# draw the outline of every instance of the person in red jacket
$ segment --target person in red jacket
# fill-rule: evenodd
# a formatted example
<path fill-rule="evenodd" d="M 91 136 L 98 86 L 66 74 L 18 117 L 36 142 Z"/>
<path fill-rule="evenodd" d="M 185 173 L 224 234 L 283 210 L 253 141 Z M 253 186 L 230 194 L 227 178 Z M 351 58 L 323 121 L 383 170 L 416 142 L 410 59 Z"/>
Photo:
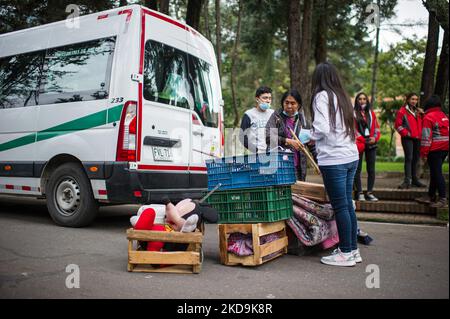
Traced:
<path fill-rule="evenodd" d="M 432 207 L 441 208 L 447 206 L 445 181 L 442 172 L 442 165 L 448 155 L 449 147 L 449 120 L 447 116 L 441 109 L 441 101 L 438 95 L 432 95 L 426 102 L 424 106 L 425 114 L 423 121 L 420 154 L 422 158 L 426 159 L 430 170 L 430 180 L 428 194 L 428 198 L 421 198 L 417 199 L 418 202 L 427 203 Z M 433 203 L 436 199 L 436 190 L 438 190 L 439 198 L 437 202 Z"/>
<path fill-rule="evenodd" d="M 423 111 L 418 106 L 419 95 L 410 92 L 406 97 L 406 104 L 398 110 L 394 126 L 397 131 L 401 136 L 401 140 L 405 158 L 404 168 L 405 176 L 404 182 L 398 188 L 405 189 L 412 187 L 410 186 L 423 187 L 427 186 L 421 182 L 417 176 L 420 157 L 420 143 L 422 127 L 422 117 Z"/>
<path fill-rule="evenodd" d="M 359 153 L 359 161 L 357 170 L 355 175 L 354 184 L 357 191 L 356 200 L 361 201 L 369 200 L 370 201 L 379 201 L 372 193 L 375 181 L 375 168 L 377 143 L 380 138 L 380 128 L 375 114 L 368 100 L 368 96 L 362 92 L 356 95 L 354 107 L 356 127 L 356 141 Z M 361 177 L 361 173 L 364 153 L 365 154 L 366 164 L 368 176 L 366 197 L 362 190 Z"/>

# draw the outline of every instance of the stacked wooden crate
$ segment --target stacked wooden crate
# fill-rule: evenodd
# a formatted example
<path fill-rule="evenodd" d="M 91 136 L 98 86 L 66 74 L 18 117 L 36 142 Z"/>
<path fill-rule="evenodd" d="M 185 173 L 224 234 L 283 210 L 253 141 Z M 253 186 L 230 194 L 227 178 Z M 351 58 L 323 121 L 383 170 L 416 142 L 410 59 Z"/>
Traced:
<path fill-rule="evenodd" d="M 212 194 L 206 201 L 219 212 L 219 224 L 218 228 L 219 234 L 221 262 L 226 265 L 237 265 L 256 266 L 280 256 L 286 253 L 287 246 L 286 225 L 285 221 L 292 216 L 292 208 L 291 185 L 295 183 L 295 174 L 293 153 L 287 152 L 275 152 L 268 154 L 253 154 L 244 156 L 230 157 L 207 161 L 208 175 L 208 189 L 211 190 L 220 185 L 219 191 Z M 233 233 L 252 234 L 253 256 L 238 256 L 228 252 L 228 237 Z M 261 245 L 261 236 L 278 233 L 278 240 Z"/>

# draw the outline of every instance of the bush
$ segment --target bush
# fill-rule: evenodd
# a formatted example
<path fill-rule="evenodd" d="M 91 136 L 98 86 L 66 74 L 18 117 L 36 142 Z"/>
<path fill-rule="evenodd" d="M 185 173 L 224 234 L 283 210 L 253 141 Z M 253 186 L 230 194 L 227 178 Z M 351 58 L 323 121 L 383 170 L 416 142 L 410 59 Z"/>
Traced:
<path fill-rule="evenodd" d="M 383 134 L 378 142 L 377 153 L 377 157 L 382 158 L 388 158 L 394 154 L 394 147 L 390 148 L 389 147 L 390 140 L 390 136 L 384 135 Z"/>

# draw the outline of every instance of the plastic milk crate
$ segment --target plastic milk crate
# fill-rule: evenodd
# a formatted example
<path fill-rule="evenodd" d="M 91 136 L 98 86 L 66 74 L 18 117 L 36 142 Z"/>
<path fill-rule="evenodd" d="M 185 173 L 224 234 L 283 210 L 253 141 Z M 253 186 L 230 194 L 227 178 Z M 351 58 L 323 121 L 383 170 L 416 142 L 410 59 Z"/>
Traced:
<path fill-rule="evenodd" d="M 208 197 L 207 202 L 219 212 L 219 223 L 229 224 L 232 223 L 250 223 L 273 222 L 289 219 L 293 213 L 293 207 L 291 193 L 291 186 L 269 186 L 271 187 L 217 191 Z"/>
<path fill-rule="evenodd" d="M 294 154 L 291 152 L 278 151 L 270 153 L 262 153 L 238 156 L 228 157 L 206 161 L 208 177 L 208 190 L 212 190 L 217 184 L 221 184 L 219 190 L 248 188 L 252 188 L 279 185 L 290 185 L 296 182 L 294 163 Z"/>

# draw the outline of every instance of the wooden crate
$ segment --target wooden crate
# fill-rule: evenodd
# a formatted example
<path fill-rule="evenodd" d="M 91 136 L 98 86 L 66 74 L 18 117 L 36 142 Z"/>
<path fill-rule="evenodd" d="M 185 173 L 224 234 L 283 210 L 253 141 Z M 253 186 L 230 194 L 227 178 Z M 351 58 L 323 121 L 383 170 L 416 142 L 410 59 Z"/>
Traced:
<path fill-rule="evenodd" d="M 314 201 L 325 203 L 329 202 L 329 199 L 326 192 L 325 188 L 323 184 L 311 183 L 298 181 L 293 185 L 291 187 L 292 193 L 295 194 L 302 196 Z"/>
<path fill-rule="evenodd" d="M 286 225 L 285 221 L 278 221 L 280 222 L 268 223 L 246 224 L 218 224 L 220 252 L 220 259 L 222 264 L 230 266 L 236 265 L 253 266 L 257 266 L 281 256 L 287 253 L 288 239 L 286 235 Z M 240 257 L 227 251 L 229 234 L 237 232 L 247 234 L 251 233 L 253 241 L 253 255 Z M 260 246 L 260 237 L 268 234 L 280 232 L 282 231 L 283 236 L 277 240 Z M 270 258 L 263 258 L 278 251 L 283 250 Z"/>
<path fill-rule="evenodd" d="M 171 232 L 149 231 L 135 230 L 131 228 L 127 230 L 128 248 L 128 265 L 127 270 L 130 272 L 151 272 L 174 273 L 200 273 L 203 259 L 202 250 L 204 227 L 201 227 L 201 229 L 191 233 Z M 138 250 L 138 241 L 158 241 L 166 243 L 177 243 L 189 245 L 186 251 L 155 252 Z M 165 265 L 160 268 L 159 265 Z"/>

